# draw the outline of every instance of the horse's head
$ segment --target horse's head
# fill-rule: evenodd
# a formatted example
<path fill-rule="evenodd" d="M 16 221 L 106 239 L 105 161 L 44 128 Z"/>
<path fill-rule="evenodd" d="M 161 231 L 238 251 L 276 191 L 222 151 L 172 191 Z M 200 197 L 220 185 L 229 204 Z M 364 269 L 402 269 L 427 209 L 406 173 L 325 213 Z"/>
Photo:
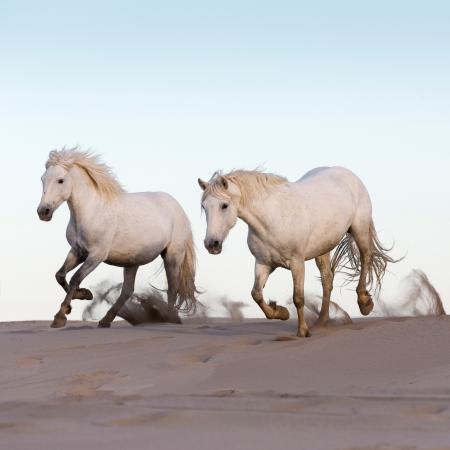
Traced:
<path fill-rule="evenodd" d="M 41 220 L 46 221 L 51 221 L 54 212 L 61 204 L 69 199 L 72 191 L 72 182 L 70 174 L 65 168 L 59 165 L 50 165 L 41 178 L 43 187 L 43 191 L 41 201 L 38 207 L 37 212 Z"/>
<path fill-rule="evenodd" d="M 221 175 L 216 175 L 209 183 L 199 179 L 198 181 L 200 186 L 204 192 L 202 199 L 202 207 L 205 212 L 207 221 L 207 230 L 204 244 L 209 253 L 217 255 L 221 253 L 223 244 L 230 231 L 236 224 L 238 217 L 238 207 L 241 194 L 237 185 L 231 182 L 225 177 Z"/>

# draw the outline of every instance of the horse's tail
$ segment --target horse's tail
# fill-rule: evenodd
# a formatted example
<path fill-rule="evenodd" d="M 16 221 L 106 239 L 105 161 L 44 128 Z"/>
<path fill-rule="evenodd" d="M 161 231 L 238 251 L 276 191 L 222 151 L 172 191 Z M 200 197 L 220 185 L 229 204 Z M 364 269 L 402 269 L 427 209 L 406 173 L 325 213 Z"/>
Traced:
<path fill-rule="evenodd" d="M 178 299 L 176 307 L 179 310 L 186 313 L 195 313 L 198 301 L 196 295 L 200 293 L 195 285 L 196 265 L 196 255 L 192 232 L 190 232 L 189 237 L 186 242 L 185 255 L 182 264 L 181 263 L 178 284 Z"/>
<path fill-rule="evenodd" d="M 352 235 L 348 232 L 337 246 L 331 262 L 333 273 L 340 272 L 345 275 L 347 283 L 357 280 L 360 276 L 361 272 L 361 267 L 360 252 Z M 381 288 L 382 281 L 389 263 L 396 263 L 402 259 L 395 259 L 388 254 L 394 247 L 388 248 L 383 246 L 379 239 L 372 220 L 369 228 L 370 250 L 370 263 L 367 283 L 370 291 L 374 286 L 377 293 Z"/>

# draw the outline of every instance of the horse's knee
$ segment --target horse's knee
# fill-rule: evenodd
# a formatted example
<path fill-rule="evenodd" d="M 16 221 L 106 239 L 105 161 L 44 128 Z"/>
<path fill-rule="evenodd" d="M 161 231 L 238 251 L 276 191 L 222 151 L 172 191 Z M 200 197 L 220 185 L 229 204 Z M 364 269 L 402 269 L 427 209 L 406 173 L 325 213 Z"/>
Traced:
<path fill-rule="evenodd" d="M 80 286 L 82 279 L 82 277 L 76 274 L 72 277 L 72 278 L 69 283 L 69 290 L 76 290 Z"/>
<path fill-rule="evenodd" d="M 56 271 L 55 277 L 56 281 L 60 284 L 64 284 L 66 275 L 63 272 L 59 271 L 57 273 Z"/>
<path fill-rule="evenodd" d="M 251 293 L 253 300 L 258 304 L 259 304 L 263 303 L 264 300 L 262 291 L 258 289 L 253 289 Z"/>

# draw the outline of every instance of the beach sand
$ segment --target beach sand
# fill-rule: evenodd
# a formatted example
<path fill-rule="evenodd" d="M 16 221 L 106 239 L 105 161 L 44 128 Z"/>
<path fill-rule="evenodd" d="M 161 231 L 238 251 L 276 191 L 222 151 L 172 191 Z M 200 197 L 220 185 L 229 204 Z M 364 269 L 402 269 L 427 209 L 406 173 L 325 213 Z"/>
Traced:
<path fill-rule="evenodd" d="M 0 448 L 5 450 L 26 449 L 165 449 L 169 450 L 296 449 L 450 449 L 450 317 L 438 317 L 362 320 L 350 325 L 313 329 L 311 339 L 294 339 L 296 323 L 256 320 L 234 323 L 226 320 L 182 325 L 163 324 L 133 327 L 123 322 L 114 324 L 112 329 L 97 329 L 94 323 L 69 322 L 65 329 L 52 330 L 46 322 L 0 323 Z"/>

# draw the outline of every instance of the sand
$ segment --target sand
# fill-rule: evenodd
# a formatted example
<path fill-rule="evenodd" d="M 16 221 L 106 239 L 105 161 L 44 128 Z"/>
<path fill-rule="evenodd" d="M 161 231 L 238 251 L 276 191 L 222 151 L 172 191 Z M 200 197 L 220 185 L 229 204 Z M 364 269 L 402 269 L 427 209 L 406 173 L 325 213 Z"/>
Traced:
<path fill-rule="evenodd" d="M 352 324 L 313 331 L 313 336 L 308 340 L 293 338 L 296 323 L 259 320 L 236 323 L 223 321 L 204 324 L 160 324 L 134 328 L 125 323 L 115 323 L 112 329 L 96 329 L 92 323 L 69 322 L 66 329 L 53 330 L 44 322 L 0 323 L 0 449 L 165 449 L 169 450 L 296 449 L 377 449 L 412 448 L 437 449 L 450 448 L 450 317 L 422 318 L 365 320 Z"/>

